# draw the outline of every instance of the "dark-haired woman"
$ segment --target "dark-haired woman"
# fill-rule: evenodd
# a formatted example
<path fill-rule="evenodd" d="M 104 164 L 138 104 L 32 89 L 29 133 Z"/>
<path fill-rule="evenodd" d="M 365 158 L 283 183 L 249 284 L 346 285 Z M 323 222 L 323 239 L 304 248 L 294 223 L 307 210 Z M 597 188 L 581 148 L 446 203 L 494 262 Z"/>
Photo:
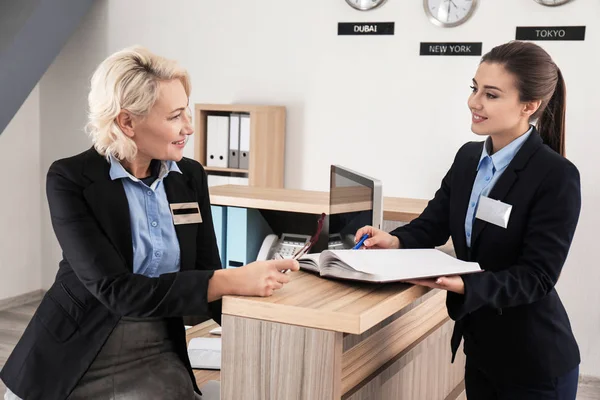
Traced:
<path fill-rule="evenodd" d="M 564 155 L 565 141 L 564 125 L 566 88 L 559 68 L 542 48 L 532 43 L 510 42 L 493 49 L 483 57 L 473 80 L 468 105 L 472 113 L 472 132 L 489 137 L 483 142 L 469 142 L 461 148 L 435 196 L 419 218 L 389 233 L 367 226 L 356 232 L 357 239 L 366 233 L 371 237 L 364 243 L 364 248 L 428 248 L 444 244 L 451 235 L 458 259 L 478 262 L 485 273 L 416 281 L 412 283 L 447 290 L 447 311 L 455 322 L 452 344 L 453 359 L 462 338 L 467 359 L 465 379 L 468 400 L 506 400 L 535 399 L 576 400 L 580 355 L 567 314 L 555 289 L 578 222 L 581 200 L 579 171 Z"/>

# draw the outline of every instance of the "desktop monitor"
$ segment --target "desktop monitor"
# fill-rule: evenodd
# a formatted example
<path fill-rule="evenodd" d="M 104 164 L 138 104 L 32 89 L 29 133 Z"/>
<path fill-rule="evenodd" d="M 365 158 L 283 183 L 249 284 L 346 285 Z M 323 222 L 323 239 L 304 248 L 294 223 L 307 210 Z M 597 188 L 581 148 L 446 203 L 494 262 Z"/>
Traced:
<path fill-rule="evenodd" d="M 329 235 L 327 248 L 332 249 L 346 249 L 354 247 L 354 240 L 356 231 L 363 226 L 368 225 L 381 229 L 383 220 L 383 203 L 382 186 L 381 181 L 338 165 L 332 165 L 330 176 L 330 196 L 328 230 Z"/>

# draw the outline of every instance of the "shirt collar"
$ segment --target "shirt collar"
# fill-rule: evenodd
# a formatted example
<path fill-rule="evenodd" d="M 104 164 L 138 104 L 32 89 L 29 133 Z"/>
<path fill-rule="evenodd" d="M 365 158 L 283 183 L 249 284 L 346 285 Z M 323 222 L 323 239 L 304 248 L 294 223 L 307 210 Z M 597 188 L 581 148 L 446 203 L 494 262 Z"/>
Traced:
<path fill-rule="evenodd" d="M 135 182 L 140 182 L 140 180 L 128 172 L 116 158 L 111 155 L 109 156 L 110 162 L 110 170 L 109 174 L 112 181 L 113 180 L 124 178 L 128 178 Z M 166 161 L 161 161 L 161 165 L 158 180 L 161 180 L 168 175 L 169 172 L 176 172 L 182 174 L 176 162 L 172 160 Z"/>
<path fill-rule="evenodd" d="M 497 152 L 490 156 L 489 153 L 489 149 L 491 149 L 492 143 L 490 136 L 485 141 L 477 168 L 478 171 L 483 161 L 488 156 L 491 160 L 492 164 L 496 171 L 504 169 L 512 160 L 530 135 L 534 127 L 530 125 L 530 128 L 527 132 L 511 142 L 506 146 Z"/>

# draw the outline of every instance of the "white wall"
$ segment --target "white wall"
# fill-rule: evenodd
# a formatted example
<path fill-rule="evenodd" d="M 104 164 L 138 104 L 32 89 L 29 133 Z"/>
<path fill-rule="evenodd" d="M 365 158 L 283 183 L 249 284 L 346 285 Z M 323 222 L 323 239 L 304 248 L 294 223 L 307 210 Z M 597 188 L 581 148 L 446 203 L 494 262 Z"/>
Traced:
<path fill-rule="evenodd" d="M 106 17 L 107 1 L 96 1 L 82 22 L 40 81 L 40 90 L 41 176 L 45 187 L 46 175 L 50 164 L 57 159 L 71 156 L 85 150 L 92 145 L 84 131 L 86 121 L 87 99 L 89 80 L 95 68 L 107 56 L 106 39 L 106 30 L 110 25 Z M 49 212 L 45 189 L 42 199 L 42 276 L 42 288 L 47 290 L 54 281 L 62 255 L 50 223 Z"/>
<path fill-rule="evenodd" d="M 421 1 L 391 0 L 379 9 L 365 14 L 353 10 L 342 0 L 309 3 L 293 0 L 234 1 L 184 1 L 134 0 L 126 1 L 95 1 L 94 8 L 41 83 L 42 129 L 42 169 L 55 158 L 83 150 L 88 144 L 81 131 L 85 113 L 84 92 L 95 62 L 123 47 L 138 43 L 181 62 L 189 69 L 194 83 L 191 102 L 284 104 L 288 111 L 285 183 L 288 188 L 327 190 L 329 164 L 338 163 L 382 179 L 386 196 L 430 198 L 460 145 L 476 138 L 469 131 L 469 113 L 466 106 L 470 82 L 478 62 L 478 57 L 418 57 L 419 41 L 483 41 L 483 51 L 513 38 L 517 25 L 588 25 L 586 42 L 560 42 L 543 44 L 563 71 L 569 88 L 567 156 L 577 164 L 582 174 L 583 202 L 582 216 L 570 256 L 558 287 L 570 314 L 583 356 L 581 372 L 600 377 L 600 292 L 596 288 L 600 273 L 595 264 L 595 227 L 600 226 L 599 187 L 600 169 L 594 164 L 600 139 L 595 132 L 600 122 L 597 73 L 600 68 L 598 52 L 600 4 L 597 0 L 577 0 L 563 7 L 545 8 L 530 0 L 482 1 L 472 20 L 459 28 L 445 29 L 434 27 L 425 17 Z M 337 21 L 395 21 L 397 34 L 387 37 L 337 37 Z M 44 272 L 44 284 L 49 284 L 59 255 L 50 232 L 44 229 L 44 254 L 53 272 Z M 53 113 L 66 109 L 59 118 Z M 190 145 L 185 154 L 194 155 Z"/>
<path fill-rule="evenodd" d="M 0 280 L 0 300 L 38 290 L 41 286 L 41 270 L 40 266 L 41 256 L 40 246 L 41 236 L 41 180 L 39 171 L 40 159 L 39 104 L 39 84 L 32 91 L 20 109 L 0 136 L 0 168 L 3 172 L 0 201 L 0 269 L 2 276 Z"/>

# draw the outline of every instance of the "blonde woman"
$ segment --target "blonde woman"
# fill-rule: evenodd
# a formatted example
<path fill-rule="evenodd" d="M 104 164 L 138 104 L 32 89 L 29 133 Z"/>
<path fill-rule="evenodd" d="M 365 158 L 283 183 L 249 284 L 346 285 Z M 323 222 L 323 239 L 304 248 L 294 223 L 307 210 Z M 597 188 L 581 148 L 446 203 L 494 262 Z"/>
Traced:
<path fill-rule="evenodd" d="M 47 194 L 53 227 L 63 253 L 56 279 L 0 374 L 7 387 L 6 399 L 194 399 L 198 392 L 187 355 L 182 315 L 202 315 L 220 321 L 220 298 L 226 294 L 268 296 L 290 280 L 283 270 L 298 270 L 297 261 L 285 260 L 253 263 L 237 269 L 221 270 L 211 214 L 206 175 L 200 163 L 183 157 L 183 150 L 189 136 L 193 134 L 189 112 L 190 81 L 187 72 L 173 62 L 137 46 L 110 55 L 98 68 L 91 79 L 88 129 L 94 144 L 93 148 L 75 156 L 52 163 L 47 176 Z M 171 205 L 185 204 L 185 218 L 171 210 Z"/>

